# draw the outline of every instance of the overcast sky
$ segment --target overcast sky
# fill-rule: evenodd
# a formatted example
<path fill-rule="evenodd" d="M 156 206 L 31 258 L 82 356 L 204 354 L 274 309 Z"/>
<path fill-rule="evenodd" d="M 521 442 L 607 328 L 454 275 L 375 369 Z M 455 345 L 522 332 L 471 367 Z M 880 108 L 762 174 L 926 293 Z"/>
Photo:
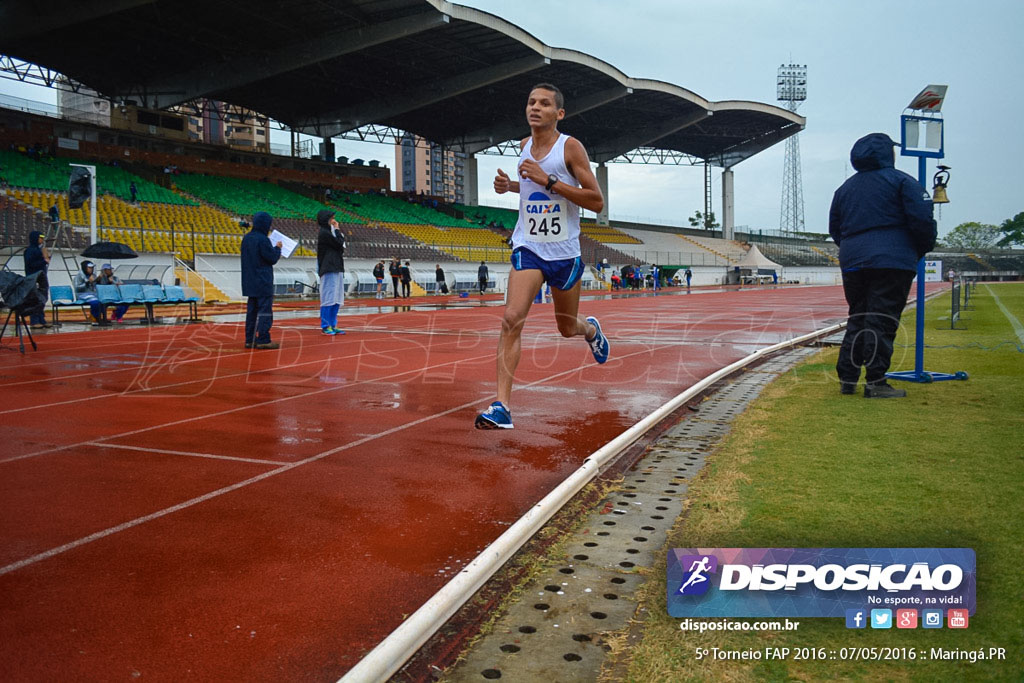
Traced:
<path fill-rule="evenodd" d="M 951 166 L 950 204 L 941 207 L 940 233 L 968 220 L 997 223 L 1024 210 L 1024 133 L 1014 121 L 1022 112 L 1024 73 L 1024 3 L 1019 0 L 980 0 L 975 2 L 866 0 L 856 3 L 823 0 L 593 0 L 577 2 L 469 0 L 463 3 L 512 21 L 549 45 L 580 50 L 607 61 L 628 75 L 669 81 L 713 101 L 736 99 L 776 104 L 776 71 L 782 62 L 808 65 L 808 98 L 798 111 L 808 122 L 800 137 L 806 229 L 825 232 L 831 195 L 851 171 L 848 152 L 858 136 L 882 131 L 899 140 L 899 116 L 914 95 L 931 82 L 950 86 L 944 107 L 947 164 Z M 609 207 L 612 217 L 644 216 L 679 224 L 703 206 L 701 168 L 610 165 Z M 735 224 L 761 228 L 779 227 L 785 144 L 780 143 L 735 167 Z M 916 159 L 897 157 L 897 166 L 917 177 Z M 720 215 L 720 172 L 714 172 L 715 212 Z M 487 167 L 492 169 L 495 157 L 481 157 L 481 181 Z M 496 195 L 481 182 L 481 204 Z"/>
<path fill-rule="evenodd" d="M 808 65 L 808 99 L 798 110 L 808 121 L 800 137 L 806 230 L 825 233 L 830 196 L 849 174 L 849 150 L 856 138 L 871 132 L 885 132 L 899 140 L 899 115 L 915 94 L 930 83 L 950 86 L 943 109 L 946 133 L 946 163 L 951 166 L 950 203 L 941 208 L 940 234 L 967 220 L 997 224 L 1024 210 L 1024 133 L 1016 122 L 1024 104 L 1024 39 L 1024 3 L 1020 0 L 979 0 L 969 3 L 940 0 L 863 0 L 857 3 L 820 0 L 573 0 L 559 3 L 537 0 L 468 0 L 462 3 L 491 13 L 516 24 L 550 46 L 578 49 L 608 62 L 630 76 L 662 80 L 682 86 L 709 100 L 748 100 L 776 104 L 776 71 L 782 62 Z M 608 204 L 612 218 L 682 225 L 703 204 L 701 167 L 610 164 Z M 778 229 L 785 144 L 780 143 L 735 167 L 735 223 L 755 229 Z M 495 168 L 512 166 L 515 159 L 480 156 L 480 203 L 511 206 L 509 195 L 499 198 L 490 187 Z M 337 141 L 337 153 L 395 164 L 392 147 Z M 46 100 L 12 81 L 0 79 L 0 93 Z M 714 211 L 721 216 L 720 170 L 714 172 Z M 897 158 L 897 166 L 917 177 L 916 160 Z"/>

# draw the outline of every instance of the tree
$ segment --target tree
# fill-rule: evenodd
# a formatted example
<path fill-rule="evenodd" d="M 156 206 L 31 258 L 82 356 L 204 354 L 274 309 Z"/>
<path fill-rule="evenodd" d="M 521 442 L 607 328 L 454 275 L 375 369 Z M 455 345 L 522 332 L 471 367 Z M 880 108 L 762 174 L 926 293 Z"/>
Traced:
<path fill-rule="evenodd" d="M 1000 238 L 1000 229 L 993 225 L 983 224 L 976 222 L 967 222 L 957 226 L 942 239 L 945 247 L 967 251 L 979 251 L 991 249 Z"/>
<path fill-rule="evenodd" d="M 689 222 L 692 227 L 712 230 L 721 226 L 716 222 L 714 212 L 709 212 L 705 217 L 699 209 L 693 216 L 689 218 Z"/>
<path fill-rule="evenodd" d="M 998 246 L 1003 246 L 1007 247 L 1015 244 L 1024 245 L 1024 212 L 1020 212 L 1011 219 L 1006 219 L 999 228 L 1000 232 L 1004 235 L 998 242 Z"/>

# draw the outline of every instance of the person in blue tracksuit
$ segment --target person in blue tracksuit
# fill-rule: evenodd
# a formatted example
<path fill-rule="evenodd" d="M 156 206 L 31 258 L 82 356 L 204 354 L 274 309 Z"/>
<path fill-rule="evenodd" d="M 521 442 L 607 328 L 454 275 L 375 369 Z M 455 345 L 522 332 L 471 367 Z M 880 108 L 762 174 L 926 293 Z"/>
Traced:
<path fill-rule="evenodd" d="M 39 273 L 36 283 L 42 303 L 30 315 L 30 324 L 33 329 L 48 328 L 52 326 L 45 321 L 45 307 L 49 289 L 49 285 L 47 277 L 48 266 L 51 258 L 45 244 L 43 232 L 38 231 L 31 231 L 29 237 L 29 242 L 24 254 L 25 276 Z"/>
<path fill-rule="evenodd" d="M 479 292 L 482 296 L 485 293 L 489 279 L 489 270 L 485 262 L 482 260 L 478 269 L 478 278 Z"/>
<path fill-rule="evenodd" d="M 274 292 L 273 267 L 281 257 L 281 241 L 274 246 L 268 237 L 273 218 L 269 213 L 260 211 L 253 216 L 251 230 L 243 238 L 241 244 L 241 268 L 242 292 L 247 298 L 247 306 L 245 328 L 245 348 L 270 349 L 279 348 L 279 344 L 271 341 L 270 333 L 273 317 L 272 309 Z"/>
<path fill-rule="evenodd" d="M 844 291 L 849 307 L 849 317 L 837 364 L 841 393 L 854 394 L 860 377 L 861 367 L 865 368 L 865 398 L 899 398 L 907 392 L 889 386 L 884 379 L 891 363 L 895 336 L 919 260 L 935 245 L 937 230 L 931 198 L 916 178 L 895 168 L 894 142 L 884 133 L 872 133 L 858 140 L 851 150 L 851 162 L 856 171 L 834 194 L 829 217 L 829 232 L 839 249 Z"/>

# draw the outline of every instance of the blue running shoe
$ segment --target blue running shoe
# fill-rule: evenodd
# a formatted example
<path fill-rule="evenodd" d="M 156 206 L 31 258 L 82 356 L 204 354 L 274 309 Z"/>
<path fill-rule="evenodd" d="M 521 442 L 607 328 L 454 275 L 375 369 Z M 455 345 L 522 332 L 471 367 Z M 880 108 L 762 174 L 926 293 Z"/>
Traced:
<path fill-rule="evenodd" d="M 477 416 L 475 423 L 476 429 L 513 429 L 513 424 L 509 410 L 499 401 L 494 401 L 486 411 Z"/>
<path fill-rule="evenodd" d="M 596 333 L 593 339 L 587 340 L 597 364 L 602 364 L 606 362 L 609 356 L 610 350 L 610 343 L 603 333 L 600 325 L 597 319 L 591 316 L 586 318 L 586 321 L 594 325 L 596 329 Z"/>
<path fill-rule="evenodd" d="M 343 330 L 335 327 L 330 328 L 333 330 L 333 334 L 338 335 L 343 335 L 347 333 Z"/>
<path fill-rule="evenodd" d="M 334 335 L 335 333 L 334 329 L 328 326 L 329 327 L 323 327 L 322 330 L 322 334 L 327 335 Z"/>

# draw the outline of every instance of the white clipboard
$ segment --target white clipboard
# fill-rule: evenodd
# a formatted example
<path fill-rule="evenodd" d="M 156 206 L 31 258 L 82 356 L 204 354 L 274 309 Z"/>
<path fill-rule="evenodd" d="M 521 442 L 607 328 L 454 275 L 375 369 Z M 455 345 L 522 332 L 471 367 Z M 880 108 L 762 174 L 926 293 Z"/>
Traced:
<path fill-rule="evenodd" d="M 287 258 L 291 255 L 298 244 L 296 240 L 292 239 L 275 229 L 270 232 L 268 236 L 272 245 L 276 246 L 279 241 L 282 245 L 281 252 L 282 257 Z"/>

